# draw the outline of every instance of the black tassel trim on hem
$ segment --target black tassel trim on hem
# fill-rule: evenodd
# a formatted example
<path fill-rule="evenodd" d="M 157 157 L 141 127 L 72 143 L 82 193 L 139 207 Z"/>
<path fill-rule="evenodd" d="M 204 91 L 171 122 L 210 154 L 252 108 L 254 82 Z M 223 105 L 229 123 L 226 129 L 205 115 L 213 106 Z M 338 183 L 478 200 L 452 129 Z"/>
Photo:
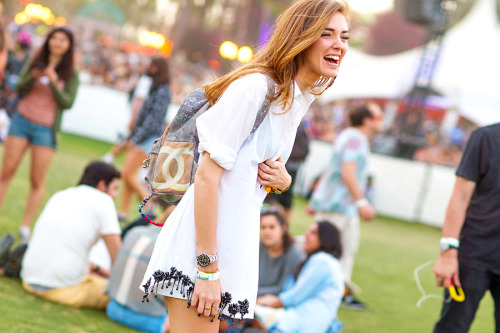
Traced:
<path fill-rule="evenodd" d="M 172 287 L 169 295 L 173 295 L 174 288 L 182 294 L 182 296 L 188 300 L 188 307 L 190 307 L 194 289 L 194 282 L 186 275 L 181 271 L 177 270 L 175 267 L 171 267 L 170 272 L 166 272 L 159 270 L 155 271 L 143 286 L 145 291 L 142 302 L 149 302 L 148 296 L 151 292 L 157 294 L 161 283 L 161 289 Z M 240 315 L 242 320 L 245 315 L 249 313 L 249 302 L 247 299 L 233 303 L 231 303 L 232 297 L 229 292 L 221 293 L 221 302 L 219 308 L 219 320 L 221 319 L 223 311 L 227 308 L 231 319 L 239 319 L 235 317 Z M 153 280 L 153 286 L 150 285 Z"/>

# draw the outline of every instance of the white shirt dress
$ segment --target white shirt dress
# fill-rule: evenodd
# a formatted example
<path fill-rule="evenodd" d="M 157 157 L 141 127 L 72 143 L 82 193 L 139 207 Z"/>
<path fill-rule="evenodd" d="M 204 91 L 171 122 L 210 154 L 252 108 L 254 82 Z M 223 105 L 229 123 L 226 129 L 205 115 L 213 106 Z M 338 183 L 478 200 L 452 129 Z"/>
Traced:
<path fill-rule="evenodd" d="M 217 250 L 222 298 L 220 308 L 222 314 L 234 318 L 253 318 L 258 286 L 260 218 L 260 209 L 266 194 L 265 189 L 257 182 L 258 164 L 270 159 L 275 160 L 282 156 L 283 164 L 288 160 L 294 141 L 298 125 L 315 97 L 309 91 L 302 93 L 296 83 L 293 106 L 286 113 L 274 102 L 259 128 L 251 133 L 258 111 L 265 99 L 267 88 L 267 82 L 264 74 L 256 73 L 244 76 L 234 81 L 227 89 L 216 104 L 197 119 L 197 130 L 200 141 L 199 148 L 200 153 L 207 151 L 216 163 L 224 169 L 220 179 L 217 224 Z M 141 286 L 145 293 L 144 299 L 147 300 L 150 293 L 156 293 L 171 297 L 191 300 L 197 268 L 197 254 L 194 212 L 194 183 L 189 189 L 167 220 L 158 238 Z"/>

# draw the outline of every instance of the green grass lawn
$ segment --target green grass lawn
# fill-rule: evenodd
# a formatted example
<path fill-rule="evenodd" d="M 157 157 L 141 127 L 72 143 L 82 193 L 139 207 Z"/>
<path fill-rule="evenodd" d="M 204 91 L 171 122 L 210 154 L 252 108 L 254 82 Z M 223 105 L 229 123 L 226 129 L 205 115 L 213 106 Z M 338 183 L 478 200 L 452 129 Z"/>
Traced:
<path fill-rule="evenodd" d="M 420 308 L 415 306 L 421 296 L 413 277 L 413 270 L 418 266 L 437 257 L 440 231 L 435 228 L 379 217 L 376 221 L 362 224 L 361 246 L 355 265 L 353 280 L 362 287 L 362 293 L 358 296 L 369 305 L 366 310 L 359 312 L 341 309 L 338 315 L 345 325 L 344 332 L 364 333 L 369 332 L 431 332 L 440 310 L 440 299 L 430 299 L 424 302 Z M 0 332 L 133 332 L 110 321 L 103 312 L 83 309 L 75 309 L 41 300 L 25 292 L 19 280 L 0 277 Z M 69 135 L 63 135 L 59 150 L 49 172 L 45 200 L 57 191 L 76 184 L 84 167 L 90 160 L 99 158 L 110 148 L 109 144 Z M 27 155 L 10 187 L 8 196 L 0 213 L 0 237 L 8 232 L 16 233 L 23 214 L 28 187 L 29 159 Z M 482 302 L 471 332 L 480 333 L 494 331 L 492 302 L 489 294 Z M 295 202 L 291 228 L 294 235 L 303 233 L 312 222 L 312 218 L 304 213 L 305 201 L 298 198 Z M 433 285 L 432 265 L 419 273 L 426 292 L 434 294 L 440 293 L 440 289 Z M 130 215 L 135 216 L 136 205 L 132 206 Z M 0 157 L 4 147 L 0 145 Z"/>

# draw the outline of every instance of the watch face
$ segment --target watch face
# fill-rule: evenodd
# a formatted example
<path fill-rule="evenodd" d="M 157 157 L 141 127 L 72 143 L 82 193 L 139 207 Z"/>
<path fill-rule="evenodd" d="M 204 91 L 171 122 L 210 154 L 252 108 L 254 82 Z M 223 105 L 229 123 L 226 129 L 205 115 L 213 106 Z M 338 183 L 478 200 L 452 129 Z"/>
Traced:
<path fill-rule="evenodd" d="M 197 262 L 199 266 L 205 267 L 209 265 L 210 264 L 210 260 L 209 256 L 203 253 L 197 257 Z"/>

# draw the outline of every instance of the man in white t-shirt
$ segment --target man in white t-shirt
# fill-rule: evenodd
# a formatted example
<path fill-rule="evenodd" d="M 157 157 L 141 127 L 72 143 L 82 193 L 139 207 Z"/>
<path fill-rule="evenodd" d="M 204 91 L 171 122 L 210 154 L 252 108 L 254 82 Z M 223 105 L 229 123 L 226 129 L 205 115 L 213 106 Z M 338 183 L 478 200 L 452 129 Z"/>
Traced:
<path fill-rule="evenodd" d="M 113 199 L 117 197 L 120 174 L 113 166 L 103 162 L 92 162 L 86 168 L 78 186 L 55 193 L 47 203 L 37 221 L 25 255 L 22 262 L 21 276 L 24 288 L 35 295 L 57 302 L 77 307 L 87 307 L 104 309 L 109 299 L 105 292 L 108 282 L 98 266 L 91 265 L 89 261 L 89 250 L 102 237 L 113 261 L 121 245 L 120 228 Z"/>

